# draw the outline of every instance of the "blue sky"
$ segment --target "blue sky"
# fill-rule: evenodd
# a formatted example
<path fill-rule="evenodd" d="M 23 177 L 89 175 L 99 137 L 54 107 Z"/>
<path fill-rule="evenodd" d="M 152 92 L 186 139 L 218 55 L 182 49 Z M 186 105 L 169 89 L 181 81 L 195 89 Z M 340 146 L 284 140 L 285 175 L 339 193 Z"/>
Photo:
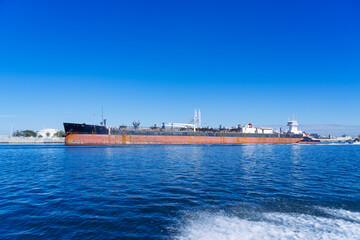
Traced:
<path fill-rule="evenodd" d="M 257 125 L 284 125 L 294 112 L 303 125 L 322 126 L 333 124 L 344 127 L 348 133 L 359 134 L 360 116 L 359 106 L 360 100 L 360 2 L 354 1 L 158 1 L 33 1 L 0 0 L 0 80 L 1 84 L 0 105 L 0 135 L 8 134 L 12 122 L 15 129 L 40 129 L 44 127 L 62 128 L 62 122 L 78 122 L 95 123 L 100 121 L 102 105 L 109 125 L 131 124 L 132 120 L 139 120 L 144 125 L 165 122 L 186 122 L 192 117 L 194 108 L 201 108 L 204 124 L 212 126 L 224 125 L 229 126 L 251 122 Z"/>

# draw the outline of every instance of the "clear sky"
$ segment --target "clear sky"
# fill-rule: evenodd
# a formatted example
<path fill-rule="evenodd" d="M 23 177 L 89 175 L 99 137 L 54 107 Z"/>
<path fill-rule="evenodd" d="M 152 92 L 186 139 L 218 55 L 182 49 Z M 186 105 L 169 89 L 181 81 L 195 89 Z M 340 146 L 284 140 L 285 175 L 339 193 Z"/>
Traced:
<path fill-rule="evenodd" d="M 299 122 L 305 125 L 320 125 L 332 124 L 347 126 L 360 126 L 360 2 L 356 0 L 332 1 L 328 0 L 278 1 L 185 1 L 36 1 L 0 0 L 0 135 L 9 134 L 11 122 L 18 129 L 62 128 L 62 122 L 77 122 L 96 123 L 100 121 L 102 105 L 109 125 L 131 124 L 133 120 L 139 120 L 144 125 L 165 122 L 187 122 L 193 116 L 194 108 L 200 108 L 204 124 L 216 127 L 220 124 L 231 126 L 252 122 L 257 125 L 284 125 L 294 112 Z"/>

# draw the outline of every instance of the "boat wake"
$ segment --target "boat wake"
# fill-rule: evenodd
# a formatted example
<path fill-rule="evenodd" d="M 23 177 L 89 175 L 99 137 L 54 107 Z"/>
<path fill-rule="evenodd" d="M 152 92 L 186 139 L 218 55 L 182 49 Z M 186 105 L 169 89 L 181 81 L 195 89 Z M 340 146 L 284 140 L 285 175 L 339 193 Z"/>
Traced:
<path fill-rule="evenodd" d="M 281 213 L 273 212 L 257 214 L 254 217 L 250 216 L 245 217 L 231 216 L 221 213 L 216 214 L 203 212 L 194 214 L 181 225 L 179 232 L 175 239 L 243 239 L 247 240 L 254 239 L 317 239 L 360 239 L 360 213 L 335 209 L 322 208 L 318 210 L 323 212 L 322 216 L 317 216 L 305 214 L 291 213 Z"/>

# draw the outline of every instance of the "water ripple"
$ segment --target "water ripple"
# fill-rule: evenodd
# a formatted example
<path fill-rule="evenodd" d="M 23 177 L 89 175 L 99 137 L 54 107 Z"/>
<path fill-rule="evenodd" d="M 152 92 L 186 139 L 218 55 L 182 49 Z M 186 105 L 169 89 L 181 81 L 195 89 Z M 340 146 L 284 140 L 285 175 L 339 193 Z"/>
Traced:
<path fill-rule="evenodd" d="M 208 239 L 360 239 L 360 168 L 360 147 L 342 144 L 286 145 L 250 145 L 221 146 L 213 145 L 191 146 L 68 146 L 60 145 L 0 145 L 0 239 L 123 239 L 129 238 Z"/>

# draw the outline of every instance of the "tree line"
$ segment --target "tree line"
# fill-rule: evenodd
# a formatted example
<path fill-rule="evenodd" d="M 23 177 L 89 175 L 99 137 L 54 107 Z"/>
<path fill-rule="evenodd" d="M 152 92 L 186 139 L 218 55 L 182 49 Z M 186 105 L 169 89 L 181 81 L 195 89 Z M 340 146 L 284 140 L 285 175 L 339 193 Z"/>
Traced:
<path fill-rule="evenodd" d="M 41 135 L 37 136 L 37 133 L 35 131 L 31 130 L 18 130 L 14 132 L 12 136 L 15 137 L 45 137 Z M 65 132 L 63 131 L 59 131 L 54 134 L 54 137 L 65 137 Z M 50 134 L 48 131 L 46 134 L 47 138 L 48 136 L 49 138 Z"/>

